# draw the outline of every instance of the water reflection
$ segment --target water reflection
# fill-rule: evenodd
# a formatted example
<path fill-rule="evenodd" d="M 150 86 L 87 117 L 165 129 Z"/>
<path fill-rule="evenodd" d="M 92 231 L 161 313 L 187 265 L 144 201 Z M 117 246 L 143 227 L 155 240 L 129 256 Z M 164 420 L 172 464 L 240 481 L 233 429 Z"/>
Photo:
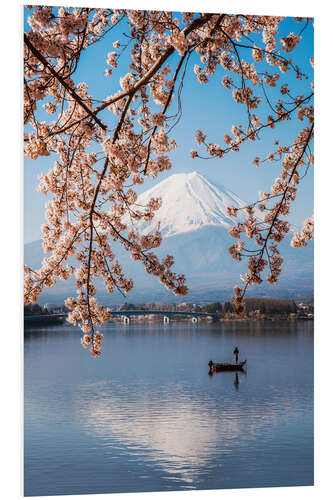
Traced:
<path fill-rule="evenodd" d="M 236 390 L 238 391 L 239 387 L 239 381 L 238 372 L 235 372 L 234 377 L 234 385 Z"/>
<path fill-rule="evenodd" d="M 266 328 L 246 325 L 211 325 L 169 324 L 167 331 L 162 324 L 111 326 L 105 329 L 103 357 L 97 361 L 91 359 L 79 344 L 79 331 L 72 328 L 46 328 L 27 335 L 25 339 L 25 484 L 26 495 L 105 493 L 203 488 L 208 489 L 311 484 L 313 459 L 313 345 L 307 325 L 270 325 Z M 207 361 L 212 358 L 227 359 L 236 344 L 248 361 L 248 372 L 223 372 L 207 377 Z M 83 474 L 87 463 L 92 474 Z"/>
<path fill-rule="evenodd" d="M 237 371 L 234 372 L 234 386 L 237 392 L 239 389 L 239 373 L 246 375 L 246 370 L 243 368 L 242 368 Z M 209 372 L 208 370 L 208 375 L 213 378 L 214 372 L 216 376 L 216 373 L 210 368 Z M 226 373 L 227 372 L 219 372 L 219 376 L 220 376 Z"/>
<path fill-rule="evenodd" d="M 241 448 L 245 449 L 260 435 L 272 432 L 275 422 L 289 419 L 295 410 L 292 406 L 290 395 L 272 395 L 271 400 L 260 403 L 256 400 L 246 409 L 235 399 L 226 399 L 222 405 L 217 401 L 208 401 L 204 399 L 194 399 L 185 394 L 183 385 L 164 387 L 159 391 L 133 390 L 129 393 L 128 386 L 125 399 L 119 392 L 119 388 L 115 388 L 110 380 L 82 385 L 76 395 L 75 404 L 75 417 L 77 425 L 85 432 L 103 441 L 110 451 L 116 447 L 126 448 L 126 452 L 133 457 L 157 463 L 172 478 L 179 476 L 190 487 L 196 483 L 203 469 L 206 474 L 214 463 L 217 453 L 222 467 L 237 446 L 237 454 Z M 234 383 L 235 389 L 239 391 L 239 376 L 237 372 L 228 377 L 228 382 Z"/>

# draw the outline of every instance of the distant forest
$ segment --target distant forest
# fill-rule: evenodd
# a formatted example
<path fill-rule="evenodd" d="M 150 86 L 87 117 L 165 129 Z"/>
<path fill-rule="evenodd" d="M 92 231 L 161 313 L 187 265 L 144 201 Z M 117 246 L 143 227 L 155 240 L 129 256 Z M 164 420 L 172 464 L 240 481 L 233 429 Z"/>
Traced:
<path fill-rule="evenodd" d="M 257 314 L 269 316 L 274 315 L 278 315 L 287 316 L 292 314 L 314 313 L 313 300 L 305 300 L 303 304 L 297 305 L 294 300 L 290 299 L 260 298 L 245 298 L 245 315 L 250 315 Z M 231 302 L 215 302 L 205 305 L 200 306 L 196 304 L 186 303 L 178 305 L 174 304 L 145 303 L 135 304 L 126 302 L 120 307 L 120 311 L 131 310 L 153 310 L 168 311 L 166 310 L 204 312 L 214 314 L 221 317 L 233 315 L 235 311 Z M 25 306 L 24 311 L 25 316 L 40 314 L 48 314 L 54 312 L 54 306 L 46 307 L 42 307 L 38 304 Z M 55 312 L 65 312 L 69 310 L 64 306 L 58 306 Z"/>
<path fill-rule="evenodd" d="M 297 308 L 296 304 L 293 300 L 289 299 L 273 299 L 251 298 L 245 299 L 245 304 L 246 312 L 250 312 L 258 310 L 264 314 L 288 314 L 297 312 Z"/>

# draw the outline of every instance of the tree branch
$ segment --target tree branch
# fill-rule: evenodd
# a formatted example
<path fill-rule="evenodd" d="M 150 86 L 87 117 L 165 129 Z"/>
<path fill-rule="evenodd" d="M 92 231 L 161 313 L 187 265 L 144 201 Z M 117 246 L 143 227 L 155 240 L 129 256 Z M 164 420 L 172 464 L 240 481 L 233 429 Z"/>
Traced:
<path fill-rule="evenodd" d="M 271 234 L 275 225 L 276 220 L 279 214 L 289 188 L 291 180 L 296 170 L 299 163 L 302 159 L 305 153 L 307 147 L 311 139 L 314 128 L 314 125 L 312 124 L 305 143 L 299 156 L 289 176 L 286 188 L 284 189 L 281 200 L 271 223 L 267 234 L 265 238 L 261 249 L 258 253 L 259 258 L 256 267 L 257 270 L 260 262 L 267 247 L 268 242 Z M 249 285 L 249 282 L 247 282 L 244 287 L 241 297 L 243 299 L 244 296 Z"/>
<path fill-rule="evenodd" d="M 170 46 L 157 60 L 151 67 L 144 76 L 137 81 L 130 90 L 124 91 L 107 101 L 97 108 L 95 109 L 95 113 L 98 113 L 103 110 L 110 105 L 127 96 L 134 93 L 144 85 L 149 82 L 150 78 L 156 73 L 175 50 L 173 46 Z M 183 33 L 186 35 L 205 24 L 212 16 L 214 14 L 206 14 L 194 20 L 191 24 L 184 28 Z"/>
<path fill-rule="evenodd" d="M 73 98 L 88 114 L 104 131 L 108 128 L 103 124 L 100 119 L 95 116 L 95 115 L 84 102 L 76 93 L 57 72 L 53 68 L 48 62 L 45 58 L 34 46 L 30 41 L 27 35 L 24 33 L 24 42 L 33 54 L 50 72 L 68 92 Z"/>

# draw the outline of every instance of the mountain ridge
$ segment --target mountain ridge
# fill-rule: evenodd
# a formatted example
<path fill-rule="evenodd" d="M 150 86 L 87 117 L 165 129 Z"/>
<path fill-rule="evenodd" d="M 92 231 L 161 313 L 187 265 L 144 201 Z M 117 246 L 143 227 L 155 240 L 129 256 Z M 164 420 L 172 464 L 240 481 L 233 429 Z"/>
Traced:
<path fill-rule="evenodd" d="M 240 211 L 237 218 L 230 217 L 227 213 L 227 208 L 231 206 L 238 208 L 243 207 L 247 204 L 234 193 L 223 186 L 218 187 L 202 175 L 194 171 L 188 174 L 174 174 L 138 196 L 137 205 L 146 205 L 151 197 L 162 197 L 162 206 L 155 214 L 154 219 L 149 222 L 141 221 L 135 226 L 145 234 L 156 230 L 159 222 L 162 236 L 168 237 L 199 229 L 205 226 L 223 226 L 227 229 L 233 225 L 236 219 L 240 222 L 246 218 L 245 214 Z"/>

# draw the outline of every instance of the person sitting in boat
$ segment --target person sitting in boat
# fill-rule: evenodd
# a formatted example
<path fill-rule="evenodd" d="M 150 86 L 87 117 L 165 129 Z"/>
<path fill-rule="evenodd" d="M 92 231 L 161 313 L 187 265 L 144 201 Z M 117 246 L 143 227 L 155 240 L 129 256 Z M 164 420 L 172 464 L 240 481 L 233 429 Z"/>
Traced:
<path fill-rule="evenodd" d="M 237 346 L 236 346 L 233 352 L 234 353 L 235 361 L 236 365 L 238 362 L 238 357 L 239 351 Z"/>

